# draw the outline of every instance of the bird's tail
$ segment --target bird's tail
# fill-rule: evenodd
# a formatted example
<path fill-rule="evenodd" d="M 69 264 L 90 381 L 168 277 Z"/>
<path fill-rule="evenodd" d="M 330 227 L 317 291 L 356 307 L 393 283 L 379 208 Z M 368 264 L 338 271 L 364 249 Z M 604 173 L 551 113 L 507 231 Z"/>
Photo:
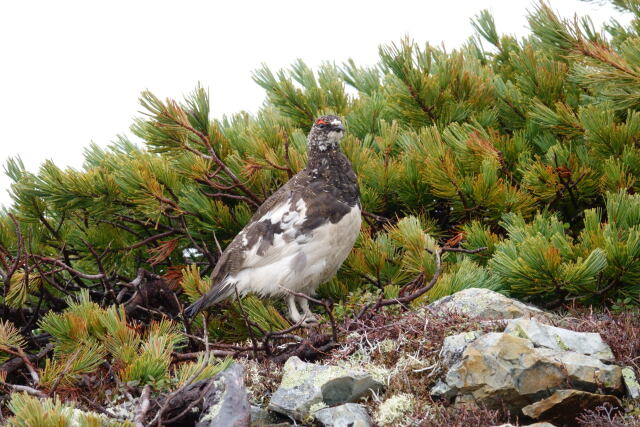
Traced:
<path fill-rule="evenodd" d="M 225 285 L 216 286 L 184 310 L 185 317 L 192 318 L 201 311 L 212 305 L 217 303 L 225 299 L 231 295 L 235 284 L 223 284 Z"/>

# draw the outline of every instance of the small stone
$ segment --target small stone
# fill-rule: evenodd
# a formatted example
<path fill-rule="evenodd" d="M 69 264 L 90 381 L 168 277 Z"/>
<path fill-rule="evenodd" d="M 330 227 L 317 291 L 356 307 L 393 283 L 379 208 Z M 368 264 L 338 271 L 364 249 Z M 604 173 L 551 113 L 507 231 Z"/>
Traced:
<path fill-rule="evenodd" d="M 591 410 L 606 403 L 614 407 L 620 407 L 621 403 L 615 396 L 591 393 L 578 390 L 558 390 L 549 397 L 527 406 L 522 409 L 523 414 L 533 419 L 547 420 L 559 424 L 575 424 L 575 418 L 583 412 L 587 410 Z"/>
<path fill-rule="evenodd" d="M 348 403 L 346 404 L 334 407 L 321 409 L 314 414 L 316 419 L 326 427 L 371 427 L 371 421 L 365 407 L 361 405 L 353 403 Z"/>
<path fill-rule="evenodd" d="M 447 398 L 445 399 L 450 400 L 455 397 L 457 390 L 449 385 L 445 382 L 439 379 L 433 387 L 431 388 L 430 393 L 431 396 L 439 398 Z"/>
<path fill-rule="evenodd" d="M 622 375 L 625 386 L 627 393 L 631 398 L 636 399 L 640 398 L 640 385 L 632 368 L 628 367 L 622 368 Z"/>
<path fill-rule="evenodd" d="M 307 419 L 316 411 L 326 406 L 333 406 L 355 401 L 373 392 L 381 391 L 383 387 L 382 383 L 373 379 L 372 375 L 366 372 L 337 366 L 319 365 L 304 362 L 295 356 L 288 359 L 283 368 L 283 376 L 280 386 L 273 395 L 269 405 L 269 409 L 302 421 Z"/>
<path fill-rule="evenodd" d="M 200 420 L 195 426 L 202 427 L 244 427 L 250 425 L 250 407 L 246 390 L 244 386 L 244 370 L 241 364 L 235 363 L 224 371 L 217 375 L 221 383 L 221 392 L 209 393 L 205 394 L 204 403 L 205 409 Z"/>
<path fill-rule="evenodd" d="M 587 355 L 592 355 L 603 361 L 614 361 L 615 358 L 610 348 L 602 339 L 599 333 L 577 332 L 544 324 L 532 319 L 521 319 L 523 318 L 509 321 L 509 322 L 504 332 L 523 338 L 530 340 L 536 347 L 544 347 L 556 350 L 571 351 Z"/>
<path fill-rule="evenodd" d="M 483 334 L 479 331 L 471 331 L 448 336 L 444 340 L 442 348 L 439 354 L 440 359 L 446 366 L 450 366 L 457 362 L 461 358 L 462 354 L 467 346 L 469 344 Z"/>
<path fill-rule="evenodd" d="M 260 407 L 256 406 L 251 406 L 250 412 L 251 414 L 251 427 L 264 427 L 271 426 L 279 422 L 280 418 L 275 414 Z"/>
<path fill-rule="evenodd" d="M 432 303 L 428 307 L 432 310 L 438 312 L 459 312 L 473 318 L 477 318 L 483 320 L 492 320 L 513 319 L 523 317 L 534 317 L 543 320 L 553 318 L 551 314 L 545 312 L 534 306 L 525 304 L 519 301 L 507 297 L 492 290 L 480 288 L 468 288 L 451 295 L 442 298 Z"/>

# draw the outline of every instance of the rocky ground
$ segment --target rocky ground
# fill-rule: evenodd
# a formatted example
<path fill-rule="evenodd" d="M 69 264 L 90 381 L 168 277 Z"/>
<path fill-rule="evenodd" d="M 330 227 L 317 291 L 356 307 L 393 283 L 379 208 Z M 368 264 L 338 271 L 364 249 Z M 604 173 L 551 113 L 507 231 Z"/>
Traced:
<path fill-rule="evenodd" d="M 588 312 L 577 310 L 561 313 L 550 313 L 485 289 L 468 289 L 414 310 L 389 309 L 350 326 L 348 333 L 340 339 L 340 346 L 306 361 L 297 356 L 290 357 L 284 364 L 266 360 L 239 359 L 214 379 L 196 382 L 183 391 L 185 400 L 191 395 L 204 397 L 204 411 L 192 411 L 191 418 L 197 426 L 235 426 L 273 427 L 298 426 L 355 427 L 380 426 L 507 426 L 511 425 L 560 426 L 640 426 L 640 386 L 636 378 L 640 367 L 640 320 L 635 313 Z M 172 407 L 164 408 L 168 418 L 177 417 L 190 406 L 175 398 Z"/>
<path fill-rule="evenodd" d="M 249 400 L 253 403 L 251 410 L 253 426 L 319 425 L 323 426 L 480 425 L 496 425 L 508 420 L 513 425 L 640 425 L 636 405 L 640 396 L 640 387 L 636 379 L 639 343 L 631 343 L 640 331 L 628 322 L 638 321 L 625 315 L 577 313 L 551 314 L 485 289 L 469 289 L 440 300 L 415 312 L 398 313 L 394 319 L 385 319 L 378 330 L 366 329 L 364 336 L 355 330 L 344 345 L 321 362 L 307 363 L 295 357 L 289 359 L 281 369 L 272 370 L 271 382 L 277 386 L 270 396 L 258 367 L 248 365 Z"/>

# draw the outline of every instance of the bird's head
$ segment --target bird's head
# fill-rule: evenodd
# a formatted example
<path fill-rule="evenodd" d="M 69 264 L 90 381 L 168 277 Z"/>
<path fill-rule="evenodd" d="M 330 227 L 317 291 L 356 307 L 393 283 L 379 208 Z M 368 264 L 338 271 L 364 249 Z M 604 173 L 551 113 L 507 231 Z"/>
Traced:
<path fill-rule="evenodd" d="M 331 115 L 318 117 L 314 123 L 309 134 L 308 141 L 309 146 L 317 149 L 320 151 L 325 151 L 336 148 L 345 131 L 341 118 L 339 116 Z"/>

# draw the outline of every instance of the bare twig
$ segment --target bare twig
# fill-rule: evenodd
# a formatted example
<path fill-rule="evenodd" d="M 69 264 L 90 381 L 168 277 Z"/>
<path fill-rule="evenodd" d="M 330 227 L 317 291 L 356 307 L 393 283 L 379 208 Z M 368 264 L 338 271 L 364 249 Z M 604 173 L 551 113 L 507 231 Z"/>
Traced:
<path fill-rule="evenodd" d="M 150 399 L 151 387 L 147 384 L 143 389 L 142 393 L 140 397 L 139 404 L 135 414 L 134 421 L 136 427 L 144 427 L 144 420 L 147 412 L 150 406 Z"/>
<path fill-rule="evenodd" d="M 89 274 L 83 273 L 73 268 L 61 261 L 53 258 L 32 254 L 31 257 L 36 258 L 43 262 L 50 264 L 54 264 L 62 268 L 78 277 L 90 280 L 99 280 L 105 277 L 105 275 L 101 273 L 99 274 Z"/>
<path fill-rule="evenodd" d="M 288 328 L 280 331 L 267 331 L 264 335 L 262 341 L 262 349 L 266 352 L 267 356 L 272 354 L 269 342 L 272 338 L 287 336 L 289 333 L 299 329 L 303 327 L 305 319 L 303 318 L 295 324 Z"/>
<path fill-rule="evenodd" d="M 129 246 L 122 248 L 122 250 L 131 250 L 147 245 L 147 244 L 166 237 L 176 234 L 180 231 L 179 230 L 173 229 L 168 231 L 151 236 L 141 241 Z"/>
<path fill-rule="evenodd" d="M 437 283 L 442 271 L 442 263 L 441 258 L 443 253 L 450 252 L 454 252 L 470 254 L 475 254 L 487 249 L 486 247 L 483 247 L 471 250 L 460 248 L 452 248 L 444 246 L 446 247 L 438 248 L 434 251 L 426 249 L 430 253 L 435 253 L 436 268 L 432 277 L 429 282 L 412 293 L 402 297 L 387 299 L 385 299 L 381 296 L 376 303 L 367 305 L 356 315 L 355 320 L 357 321 L 361 319 L 367 311 L 372 310 L 374 311 L 382 307 L 399 304 L 401 305 L 405 305 L 425 294 L 428 291 Z"/>
<path fill-rule="evenodd" d="M 216 261 L 212 254 L 209 251 L 206 243 L 202 242 L 202 246 L 197 243 L 190 233 L 184 216 L 181 216 L 180 219 L 183 227 L 187 236 L 196 249 L 202 253 L 207 259 L 212 267 L 215 267 Z"/>
<path fill-rule="evenodd" d="M 256 327 L 263 335 L 266 333 L 259 325 L 251 321 L 248 316 L 245 312 L 236 286 L 234 289 L 240 310 L 244 321 L 248 331 L 248 333 L 254 349 L 254 357 L 257 358 L 258 347 L 256 338 L 255 338 L 252 327 Z"/>
<path fill-rule="evenodd" d="M 6 362 L 0 366 L 0 371 L 6 371 L 7 375 L 12 373 L 21 368 L 25 363 L 25 359 L 17 355 L 17 357 Z M 47 346 L 38 353 L 34 355 L 26 355 L 26 358 L 31 362 L 37 361 L 44 357 L 48 353 L 53 349 L 54 345 L 50 342 Z"/>
<path fill-rule="evenodd" d="M 392 221 L 390 219 L 383 216 L 377 215 L 367 211 L 362 210 L 364 211 L 361 212 L 363 216 L 370 218 L 378 222 L 383 223 L 388 223 Z"/>
<path fill-rule="evenodd" d="M 24 251 L 24 239 L 20 227 L 19 223 L 13 214 L 8 214 L 14 225 L 16 233 L 17 240 L 17 244 L 16 255 L 11 265 L 5 274 L 5 279 L 4 277 L 5 284 L 3 292 L 4 292 L 5 297 L 8 290 L 8 285 L 13 275 L 19 267 L 22 261 L 22 255 Z"/>
<path fill-rule="evenodd" d="M 34 388 L 28 386 L 22 385 L 17 385 L 5 383 L 1 383 L 4 385 L 10 388 L 14 391 L 21 392 L 25 392 L 29 394 L 34 396 L 43 398 L 48 396 L 46 394 Z"/>
<path fill-rule="evenodd" d="M 259 197 L 246 186 L 221 159 L 211 143 L 210 136 L 192 127 L 189 123 L 181 121 L 177 121 L 178 124 L 196 135 L 208 151 L 211 158 L 233 182 L 235 187 L 237 187 L 256 204 L 260 205 L 262 202 Z M 199 156 L 203 153 L 197 152 Z M 168 114 L 167 118 L 172 119 Z"/>
<path fill-rule="evenodd" d="M 38 384 L 40 380 L 38 373 L 37 373 L 33 364 L 29 358 L 22 349 L 23 348 L 17 347 L 17 352 L 19 356 L 24 362 L 25 365 L 29 371 L 33 381 L 34 385 Z"/>

